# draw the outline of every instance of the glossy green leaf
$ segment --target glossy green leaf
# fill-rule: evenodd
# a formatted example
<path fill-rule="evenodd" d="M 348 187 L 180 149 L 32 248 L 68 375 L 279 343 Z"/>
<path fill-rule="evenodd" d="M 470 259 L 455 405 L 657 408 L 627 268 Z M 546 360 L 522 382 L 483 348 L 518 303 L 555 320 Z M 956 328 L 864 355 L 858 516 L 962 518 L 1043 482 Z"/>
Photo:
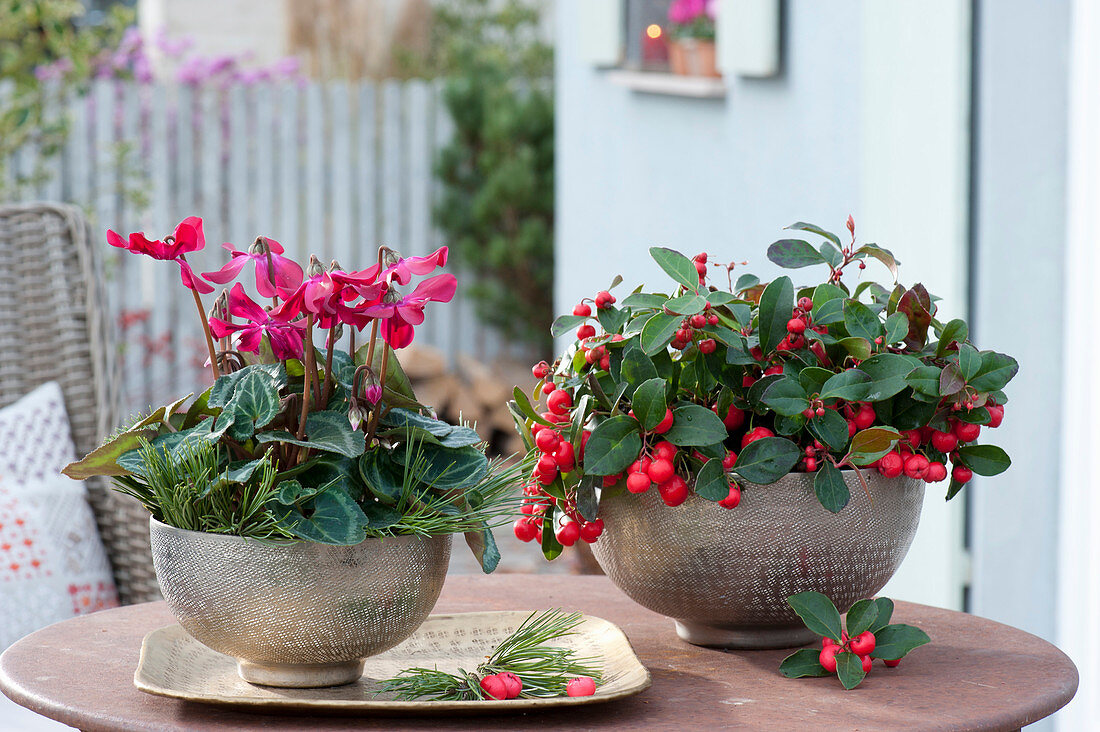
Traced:
<path fill-rule="evenodd" d="M 904 624 L 892 624 L 884 627 L 875 632 L 876 645 L 871 657 L 889 660 L 896 660 L 902 658 L 915 648 L 930 642 L 930 639 L 926 632 L 916 627 Z"/>
<path fill-rule="evenodd" d="M 837 246 L 841 246 L 841 242 L 838 236 L 816 225 L 803 222 L 797 222 L 786 227 L 788 229 L 801 231 L 805 231 L 819 235 L 827 239 Z"/>
<path fill-rule="evenodd" d="M 859 361 L 865 360 L 871 356 L 872 350 L 871 342 L 861 337 L 847 337 L 839 340 L 838 344 L 848 352 L 850 356 Z"/>
<path fill-rule="evenodd" d="M 752 442 L 742 449 L 734 466 L 733 471 L 745 480 L 756 484 L 769 484 L 788 474 L 802 456 L 802 450 L 792 441 L 782 437 L 766 437 Z"/>
<path fill-rule="evenodd" d="M 826 671 L 819 662 L 820 650 L 808 649 L 801 649 L 786 657 L 781 664 L 779 669 L 781 674 L 787 678 L 818 677 L 830 676 L 831 672 Z"/>
<path fill-rule="evenodd" d="M 979 369 L 970 381 L 970 386 L 980 392 L 987 393 L 1001 390 L 1015 376 L 1019 368 L 1017 361 L 1008 355 L 991 351 L 985 351 L 981 353 L 982 361 Z"/>
<path fill-rule="evenodd" d="M 846 300 L 843 305 L 845 327 L 850 336 L 862 338 L 872 342 L 886 334 L 883 327 L 876 313 L 865 305 L 855 300 Z"/>
<path fill-rule="evenodd" d="M 812 246 L 808 242 L 798 239 L 786 239 L 777 241 L 770 245 L 767 251 L 767 259 L 783 268 L 793 269 L 825 263 L 825 258 Z"/>
<path fill-rule="evenodd" d="M 622 306 L 636 309 L 661 309 L 668 297 L 654 293 L 635 292 L 623 299 Z"/>
<path fill-rule="evenodd" d="M 664 309 L 669 312 L 684 316 L 690 316 L 702 312 L 707 304 L 707 300 L 701 296 L 693 293 L 689 293 L 682 296 L 668 300 L 664 305 Z"/>
<path fill-rule="evenodd" d="M 806 392 L 798 381 L 789 377 L 785 377 L 769 385 L 760 400 L 777 414 L 790 417 L 797 415 L 809 407 L 809 402 Z"/>
<path fill-rule="evenodd" d="M 894 448 L 900 438 L 900 433 L 893 428 L 880 426 L 864 429 L 853 436 L 850 447 L 850 461 L 857 465 L 869 465 Z"/>
<path fill-rule="evenodd" d="M 887 597 L 879 597 L 874 600 L 877 610 L 877 616 L 874 622 L 869 629 L 876 634 L 882 628 L 888 625 L 892 616 L 894 609 L 894 605 L 891 599 Z"/>
<path fill-rule="evenodd" d="M 636 344 L 631 344 L 623 353 L 621 368 L 621 375 L 628 385 L 626 392 L 628 398 L 633 395 L 635 389 L 644 382 L 658 377 L 658 372 L 651 358 L 644 353 Z"/>
<path fill-rule="evenodd" d="M 908 333 L 908 320 L 904 314 L 895 312 L 887 317 L 885 325 L 885 330 L 884 345 L 891 345 L 902 341 Z"/>
<path fill-rule="evenodd" d="M 861 683 L 866 674 L 863 668 L 861 659 L 854 653 L 848 651 L 844 651 L 836 654 L 837 666 L 837 674 L 843 687 L 847 690 L 851 690 Z"/>
<path fill-rule="evenodd" d="M 812 434 L 834 450 L 841 451 L 848 445 L 849 435 L 847 421 L 836 410 L 826 409 L 823 415 L 815 417 L 808 422 Z"/>
<path fill-rule="evenodd" d="M 547 560 L 552 560 L 558 557 L 562 553 L 563 548 L 556 538 L 552 512 L 547 512 L 543 520 L 541 548 L 544 556 Z"/>
<path fill-rule="evenodd" d="M 598 510 L 598 501 L 596 493 L 596 489 L 602 485 L 602 477 L 593 475 L 584 475 L 578 482 L 576 493 L 577 509 L 584 520 L 593 521 L 597 518 Z"/>
<path fill-rule="evenodd" d="M 500 552 L 491 529 L 486 527 L 478 531 L 471 531 L 464 534 L 465 541 L 482 568 L 484 574 L 491 574 L 497 567 L 501 558 Z"/>
<path fill-rule="evenodd" d="M 823 386 L 820 395 L 822 399 L 841 399 L 847 401 L 861 401 L 865 399 L 871 386 L 871 378 L 859 369 L 851 368 L 831 376 Z"/>
<path fill-rule="evenodd" d="M 658 376 L 643 382 L 635 391 L 632 402 L 632 407 L 636 418 L 644 430 L 651 431 L 664 419 L 667 411 L 666 388 L 666 381 Z"/>
<path fill-rule="evenodd" d="M 662 313 L 656 314 L 648 320 L 643 328 L 639 337 L 639 343 L 644 353 L 651 356 L 660 351 L 664 350 L 672 340 L 683 319 L 677 316 Z"/>
<path fill-rule="evenodd" d="M 831 600 L 823 594 L 817 592 L 807 591 L 788 596 L 787 601 L 803 621 L 808 629 L 819 636 L 828 637 L 838 643 L 841 642 L 842 623 L 840 614 Z"/>
<path fill-rule="evenodd" d="M 715 413 L 703 406 L 694 404 L 684 404 L 673 408 L 673 425 L 663 438 L 675 445 L 688 447 L 705 446 L 715 444 L 725 439 L 727 435 L 727 430 L 721 420 Z"/>
<path fill-rule="evenodd" d="M 939 383 L 939 394 L 942 396 L 951 396 L 963 390 L 966 385 L 966 382 L 957 363 L 949 362 L 944 368 L 940 374 Z"/>
<path fill-rule="evenodd" d="M 943 358 L 949 351 L 950 346 L 954 343 L 963 344 L 968 337 L 969 333 L 967 324 L 962 319 L 953 319 L 946 324 L 941 333 L 936 352 L 937 358 Z"/>
<path fill-rule="evenodd" d="M 862 401 L 876 402 L 889 398 L 906 388 L 908 384 L 906 377 L 910 374 L 920 365 L 920 361 L 912 357 L 889 353 L 878 353 L 860 363 L 859 370 L 867 374 L 871 380 L 868 390 Z"/>
<path fill-rule="evenodd" d="M 823 461 L 815 476 L 814 483 L 814 489 L 818 500 L 824 508 L 832 513 L 837 513 L 845 507 L 850 499 L 850 493 L 840 470 L 828 461 Z"/>
<path fill-rule="evenodd" d="M 935 366 L 920 366 L 909 373 L 905 378 L 905 382 L 911 386 L 918 393 L 939 399 L 940 391 L 941 369 Z"/>
<path fill-rule="evenodd" d="M 589 318 L 583 316 L 563 315 L 556 318 L 551 325 L 551 334 L 556 338 L 563 336 L 574 331 L 580 326 L 584 324 Z"/>
<path fill-rule="evenodd" d="M 850 638 L 855 638 L 864 632 L 870 630 L 878 619 L 879 609 L 874 600 L 862 599 L 852 605 L 846 614 L 845 619 L 846 629 Z"/>
<path fill-rule="evenodd" d="M 783 276 L 768 284 L 761 295 L 758 314 L 760 345 L 765 353 L 771 353 L 787 334 L 786 324 L 790 319 L 794 304 L 794 294 L 793 285 L 789 277 Z"/>
<path fill-rule="evenodd" d="M 635 419 L 625 415 L 619 415 L 601 422 L 593 431 L 585 448 L 584 463 L 584 470 L 587 474 L 603 476 L 619 474 L 637 459 L 642 447 L 642 442 L 638 423 Z"/>
<path fill-rule="evenodd" d="M 978 373 L 982 364 L 982 357 L 974 347 L 968 344 L 962 344 L 959 347 L 955 361 L 958 364 L 963 380 L 968 381 Z"/>
<path fill-rule="evenodd" d="M 553 426 L 550 422 L 543 418 L 534 407 L 528 396 L 520 387 L 516 386 L 513 390 L 514 403 L 524 416 L 543 426 Z"/>
<path fill-rule="evenodd" d="M 695 492 L 705 499 L 716 502 L 726 499 L 730 492 L 730 484 L 723 467 L 721 459 L 709 459 L 700 469 L 696 477 L 694 488 Z"/>
<path fill-rule="evenodd" d="M 693 290 L 698 286 L 699 276 L 694 263 L 681 253 L 668 248 L 652 247 L 648 250 L 655 262 L 676 282 L 688 288 Z"/>
<path fill-rule="evenodd" d="M 984 476 L 992 476 L 1000 474 L 1009 468 L 1011 464 L 1010 458 L 1002 448 L 992 445 L 971 445 L 958 448 L 958 454 L 962 463 L 976 474 Z"/>

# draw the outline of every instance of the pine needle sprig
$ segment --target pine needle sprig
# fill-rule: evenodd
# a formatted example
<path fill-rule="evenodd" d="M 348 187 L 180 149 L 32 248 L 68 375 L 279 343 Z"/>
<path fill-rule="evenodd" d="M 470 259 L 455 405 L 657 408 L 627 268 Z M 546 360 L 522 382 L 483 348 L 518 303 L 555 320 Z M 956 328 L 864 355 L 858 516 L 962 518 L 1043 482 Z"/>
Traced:
<path fill-rule="evenodd" d="M 381 691 L 394 694 L 397 700 L 427 699 L 440 701 L 479 700 L 488 698 L 479 685 L 483 676 L 510 671 L 521 679 L 523 686 L 520 698 L 544 698 L 564 696 L 568 679 L 586 675 L 599 683 L 601 679 L 597 658 L 579 657 L 573 649 L 548 644 L 553 640 L 576 634 L 576 627 L 584 620 L 581 612 L 567 613 L 559 609 L 551 609 L 538 613 L 533 613 L 507 638 L 498 645 L 484 663 L 477 666 L 473 673 L 461 668 L 454 674 L 421 667 L 404 670 L 395 677 L 381 682 Z"/>

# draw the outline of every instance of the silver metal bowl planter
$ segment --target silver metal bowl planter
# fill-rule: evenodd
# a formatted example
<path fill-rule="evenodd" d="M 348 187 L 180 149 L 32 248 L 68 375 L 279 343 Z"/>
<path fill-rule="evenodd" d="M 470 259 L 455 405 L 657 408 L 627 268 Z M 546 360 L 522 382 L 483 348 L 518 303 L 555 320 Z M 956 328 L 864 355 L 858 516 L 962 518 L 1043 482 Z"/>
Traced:
<path fill-rule="evenodd" d="M 591 547 L 603 570 L 619 588 L 642 606 L 675 619 L 678 636 L 695 645 L 726 648 L 780 648 L 801 645 L 816 639 L 786 602 L 787 596 L 810 589 L 828 595 L 843 613 L 857 600 L 873 596 L 894 574 L 906 554 L 917 530 L 924 494 L 923 482 L 906 478 L 887 479 L 872 471 L 863 471 L 869 485 L 870 501 L 853 471 L 843 471 L 852 500 L 838 515 L 826 511 L 813 494 L 813 474 L 791 473 L 772 485 L 744 485 L 740 506 L 729 511 L 692 493 L 682 506 L 666 507 L 655 488 L 637 496 L 620 489 L 603 492 L 599 510 L 606 531 Z"/>
<path fill-rule="evenodd" d="M 186 631 L 209 648 L 237 659 L 239 676 L 252 683 L 285 687 L 319 687 L 349 683 L 360 677 L 364 658 L 384 651 L 406 639 L 428 617 L 442 589 L 450 557 L 451 536 L 371 538 L 355 546 L 332 546 L 305 541 L 273 542 L 177 529 L 151 518 L 150 525 L 153 562 L 159 584 L 170 609 Z"/>

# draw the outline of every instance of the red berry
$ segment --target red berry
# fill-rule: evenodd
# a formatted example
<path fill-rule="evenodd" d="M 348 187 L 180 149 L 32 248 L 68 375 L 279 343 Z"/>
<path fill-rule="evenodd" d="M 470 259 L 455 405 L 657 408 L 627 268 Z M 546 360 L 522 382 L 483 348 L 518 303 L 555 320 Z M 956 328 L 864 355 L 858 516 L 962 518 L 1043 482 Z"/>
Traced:
<path fill-rule="evenodd" d="M 711 313 L 707 318 L 707 323 L 713 326 L 719 324 L 720 320 L 719 315 Z"/>
<path fill-rule="evenodd" d="M 731 481 L 729 493 L 726 498 L 719 501 L 719 505 L 724 508 L 729 509 L 735 508 L 739 505 L 741 498 L 741 491 L 739 486 Z"/>
<path fill-rule="evenodd" d="M 555 391 L 556 387 L 554 383 L 549 381 L 544 383 L 541 390 L 544 395 L 548 395 Z"/>
<path fill-rule="evenodd" d="M 622 477 L 621 473 L 616 474 L 603 477 L 602 486 L 605 488 L 610 488 L 614 486 L 619 482 Z"/>
<path fill-rule="evenodd" d="M 535 378 L 542 379 L 546 377 L 550 372 L 550 368 L 546 361 L 542 361 L 532 367 L 532 373 Z"/>
<path fill-rule="evenodd" d="M 535 438 L 536 447 L 543 453 L 552 453 L 556 451 L 561 440 L 560 434 L 552 429 L 544 429 L 539 431 Z"/>
<path fill-rule="evenodd" d="M 858 430 L 857 424 L 854 420 L 847 420 L 848 437 L 853 437 Z"/>
<path fill-rule="evenodd" d="M 664 417 L 653 430 L 654 433 L 659 434 L 665 434 L 672 426 L 674 417 L 671 409 L 666 409 L 666 413 Z"/>
<path fill-rule="evenodd" d="M 569 521 L 561 525 L 555 533 L 557 540 L 565 547 L 573 546 L 580 537 L 580 526 L 574 521 Z"/>
<path fill-rule="evenodd" d="M 920 447 L 922 440 L 922 435 L 919 429 L 901 431 L 902 436 L 908 441 L 910 446 L 914 449 Z"/>
<path fill-rule="evenodd" d="M 929 483 L 938 482 L 947 478 L 947 470 L 945 465 L 940 462 L 931 462 L 926 469 L 924 475 L 924 480 Z"/>
<path fill-rule="evenodd" d="M 542 454 L 538 460 L 535 468 L 537 472 L 544 474 L 556 475 L 558 470 L 558 464 L 556 458 L 556 450 L 555 452 Z M 565 441 L 562 441 L 558 444 L 569 444 Z"/>
<path fill-rule="evenodd" d="M 1002 422 L 1004 414 L 1004 405 L 991 405 L 986 406 L 991 418 L 988 427 L 993 428 L 999 427 Z"/>
<path fill-rule="evenodd" d="M 575 452 L 572 443 L 563 439 L 560 443 L 558 448 L 553 455 L 556 466 L 563 472 L 571 472 L 575 464 Z"/>
<path fill-rule="evenodd" d="M 601 370 L 608 371 L 610 366 L 610 360 L 609 355 L 604 355 L 600 360 L 599 365 Z"/>
<path fill-rule="evenodd" d="M 806 472 L 814 472 L 817 467 L 817 460 L 813 457 L 804 457 L 804 463 Z"/>
<path fill-rule="evenodd" d="M 981 429 L 980 425 L 960 421 L 955 423 L 953 431 L 959 441 L 965 443 L 972 442 L 977 439 L 980 433 Z"/>
<path fill-rule="evenodd" d="M 959 483 L 964 484 L 970 481 L 973 476 L 972 470 L 963 465 L 955 465 L 952 471 L 952 478 Z"/>
<path fill-rule="evenodd" d="M 762 426 L 757 426 L 744 435 L 741 442 L 742 449 L 751 443 L 762 438 L 774 436 L 774 434 L 769 428 Z"/>
<path fill-rule="evenodd" d="M 699 263 L 706 264 L 708 260 L 708 254 L 704 252 L 698 254 L 693 257 L 693 261 Z"/>
<path fill-rule="evenodd" d="M 509 672 L 502 672 L 496 675 L 505 685 L 508 699 L 517 698 L 522 691 L 522 682 L 520 678 L 513 673 Z"/>
<path fill-rule="evenodd" d="M 853 419 L 856 425 L 860 429 L 867 429 L 874 423 L 876 416 L 874 409 L 869 403 L 861 403 L 858 412 L 854 415 Z"/>
<path fill-rule="evenodd" d="M 728 410 L 726 415 L 722 420 L 728 431 L 735 431 L 743 425 L 745 420 L 745 412 L 731 405 Z"/>
<path fill-rule="evenodd" d="M 567 414 L 573 405 L 572 396 L 566 391 L 562 389 L 556 389 L 547 397 L 547 406 L 550 411 L 561 416 Z"/>
<path fill-rule="evenodd" d="M 529 542 L 536 537 L 536 527 L 533 522 L 525 518 L 519 518 L 513 524 L 513 532 L 517 539 L 523 542 Z"/>
<path fill-rule="evenodd" d="M 596 521 L 584 523 L 581 527 L 580 532 L 580 536 L 583 541 L 590 544 L 595 542 L 603 532 L 603 521 L 598 519 Z"/>
<path fill-rule="evenodd" d="M 938 451 L 946 454 L 952 452 L 958 446 L 958 438 L 951 432 L 943 432 L 936 430 L 932 432 L 931 443 L 932 447 Z"/>
<path fill-rule="evenodd" d="M 736 463 L 737 458 L 737 454 L 731 451 L 727 451 L 726 455 L 722 458 L 722 465 L 724 470 L 728 471 L 732 469 Z"/>
<path fill-rule="evenodd" d="M 884 659 L 884 664 L 888 667 L 895 668 L 901 663 L 901 659 Z"/>
<path fill-rule="evenodd" d="M 884 477 L 891 478 L 899 477 L 902 473 L 904 468 L 901 456 L 895 452 L 890 452 L 883 456 L 879 461 L 879 471 Z"/>
<path fill-rule="evenodd" d="M 850 642 L 850 650 L 858 655 L 863 656 L 869 655 L 874 650 L 876 643 L 876 639 L 874 635 L 871 631 L 865 631 Z"/>
<path fill-rule="evenodd" d="M 765 376 L 770 375 L 781 374 L 783 373 L 783 369 L 782 365 L 777 364 L 769 367 L 763 371 Z"/>
<path fill-rule="evenodd" d="M 675 340 L 686 343 L 692 340 L 693 333 L 690 329 L 686 328 L 681 328 L 676 331 L 675 336 Z"/>
<path fill-rule="evenodd" d="M 670 461 L 674 459 L 677 453 L 677 448 L 671 443 L 667 441 L 663 441 L 656 444 L 652 451 L 653 460 L 664 459 Z"/>
<path fill-rule="evenodd" d="M 863 670 L 865 674 L 869 673 L 872 669 L 873 662 L 869 655 L 861 655 L 860 657 L 862 665 Z"/>
<path fill-rule="evenodd" d="M 598 309 L 602 309 L 608 307 L 616 302 L 616 298 L 607 291 L 600 291 L 595 298 L 595 302 Z"/>
<path fill-rule="evenodd" d="M 925 472 L 930 462 L 922 455 L 917 454 L 911 456 L 904 461 L 904 472 L 909 478 L 919 479 L 923 478 Z"/>
<path fill-rule="evenodd" d="M 595 336 L 596 332 L 594 326 L 588 324 L 577 327 L 576 336 L 577 340 L 582 340 Z"/>
<path fill-rule="evenodd" d="M 484 693 L 490 698 L 497 700 L 503 700 L 508 698 L 508 688 L 506 684 L 499 676 L 494 674 L 482 678 L 480 682 L 480 686 Z"/>
<path fill-rule="evenodd" d="M 648 474 L 641 472 L 633 472 L 628 475 L 626 485 L 628 491 L 636 494 L 645 492 L 650 488 L 652 482 Z"/>
<path fill-rule="evenodd" d="M 685 502 L 688 496 L 688 487 L 685 481 L 679 475 L 674 475 L 666 482 L 658 485 L 658 489 L 662 499 L 667 506 L 674 507 L 680 505 Z"/>
<path fill-rule="evenodd" d="M 822 649 L 819 655 L 819 662 L 826 671 L 831 673 L 836 672 L 837 667 L 836 654 L 842 649 L 837 645 L 828 645 Z"/>
<path fill-rule="evenodd" d="M 821 646 L 823 649 L 832 646 L 837 646 L 837 642 L 827 636 L 823 636 L 821 642 Z"/>
<path fill-rule="evenodd" d="M 579 677 L 568 680 L 566 687 L 566 692 L 568 697 L 575 697 L 592 696 L 595 692 L 595 683 L 593 679 L 589 677 Z"/>
<path fill-rule="evenodd" d="M 648 477 L 654 482 L 659 484 L 667 482 L 674 474 L 675 470 L 671 461 L 663 458 L 653 461 L 648 470 Z"/>
<path fill-rule="evenodd" d="M 690 324 L 692 327 L 697 329 L 702 328 L 707 324 L 707 316 L 701 313 L 693 315 L 690 319 Z"/>
<path fill-rule="evenodd" d="M 797 307 L 804 312 L 808 312 L 812 310 L 813 304 L 811 299 L 806 297 L 801 297 L 797 303 Z"/>
<path fill-rule="evenodd" d="M 800 334 L 804 332 L 806 328 L 806 324 L 801 318 L 791 318 L 787 324 L 787 332 L 794 334 Z"/>
<path fill-rule="evenodd" d="M 716 340 L 708 338 L 701 341 L 698 344 L 700 352 L 704 354 L 711 354 L 715 352 L 717 348 Z"/>
<path fill-rule="evenodd" d="M 575 306 L 573 310 L 573 316 L 587 317 L 591 316 L 591 307 L 584 303 L 580 303 Z"/>

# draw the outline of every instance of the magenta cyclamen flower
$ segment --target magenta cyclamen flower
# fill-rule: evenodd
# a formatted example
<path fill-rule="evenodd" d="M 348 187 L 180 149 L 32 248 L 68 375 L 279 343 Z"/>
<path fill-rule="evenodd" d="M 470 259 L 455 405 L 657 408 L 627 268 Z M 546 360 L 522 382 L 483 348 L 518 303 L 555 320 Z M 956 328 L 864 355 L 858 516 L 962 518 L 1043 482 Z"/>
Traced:
<path fill-rule="evenodd" d="M 256 287 L 261 296 L 269 298 L 279 297 L 287 299 L 303 282 L 303 271 L 300 265 L 283 255 L 284 249 L 279 242 L 269 238 L 262 237 L 268 251 L 264 250 L 263 245 L 255 244 L 246 252 L 236 250 L 231 243 L 221 245 L 231 253 L 231 260 L 218 271 L 203 273 L 203 277 L 212 282 L 225 284 L 235 279 L 243 267 L 251 261 L 255 264 Z"/>
<path fill-rule="evenodd" d="M 393 281 L 400 285 L 407 285 L 411 280 L 412 276 L 429 274 L 437 268 L 445 266 L 448 258 L 448 249 L 445 245 L 429 255 L 422 257 L 411 257 L 399 259 L 397 263 L 385 269 L 381 274 L 380 280 L 387 282 Z M 378 264 L 364 271 L 364 274 L 369 274 L 378 270 Z"/>
<path fill-rule="evenodd" d="M 362 272 L 346 272 L 336 270 L 323 272 L 309 277 L 272 312 L 273 317 L 293 319 L 307 313 L 315 315 L 317 324 L 323 328 L 329 328 L 339 320 L 362 328 L 364 324 L 353 317 L 354 311 L 345 304 L 359 297 L 371 303 L 379 300 L 385 288 L 383 284 L 375 281 L 375 275 L 369 270 Z"/>
<path fill-rule="evenodd" d="M 301 359 L 304 353 L 303 338 L 305 324 L 301 322 L 289 322 L 275 317 L 248 297 L 240 283 L 236 283 L 230 291 L 227 310 L 231 316 L 242 318 L 247 322 L 238 324 L 211 317 L 209 321 L 211 330 L 217 338 L 224 338 L 236 333 L 238 350 L 248 352 L 257 352 L 261 346 L 263 335 L 267 336 L 275 357 L 281 360 L 294 358 Z"/>
<path fill-rule="evenodd" d="M 141 232 L 131 233 L 125 241 L 120 234 L 108 229 L 107 236 L 108 243 L 113 246 L 126 249 L 132 253 L 143 254 L 159 260 L 177 262 L 181 271 L 181 280 L 185 286 L 204 294 L 213 292 L 214 288 L 195 275 L 189 264 L 184 259 L 185 254 L 203 249 L 205 244 L 201 218 L 192 216 L 184 219 L 175 229 L 173 235 L 162 240 L 150 240 Z"/>
<path fill-rule="evenodd" d="M 381 331 L 384 339 L 394 349 L 404 348 L 412 343 L 414 335 L 414 327 L 424 323 L 424 307 L 429 301 L 448 302 L 454 297 L 457 287 L 457 278 L 451 274 L 442 274 L 424 280 L 410 293 L 394 302 L 388 303 L 384 302 L 364 309 L 364 314 L 377 318 L 384 318 Z"/>

